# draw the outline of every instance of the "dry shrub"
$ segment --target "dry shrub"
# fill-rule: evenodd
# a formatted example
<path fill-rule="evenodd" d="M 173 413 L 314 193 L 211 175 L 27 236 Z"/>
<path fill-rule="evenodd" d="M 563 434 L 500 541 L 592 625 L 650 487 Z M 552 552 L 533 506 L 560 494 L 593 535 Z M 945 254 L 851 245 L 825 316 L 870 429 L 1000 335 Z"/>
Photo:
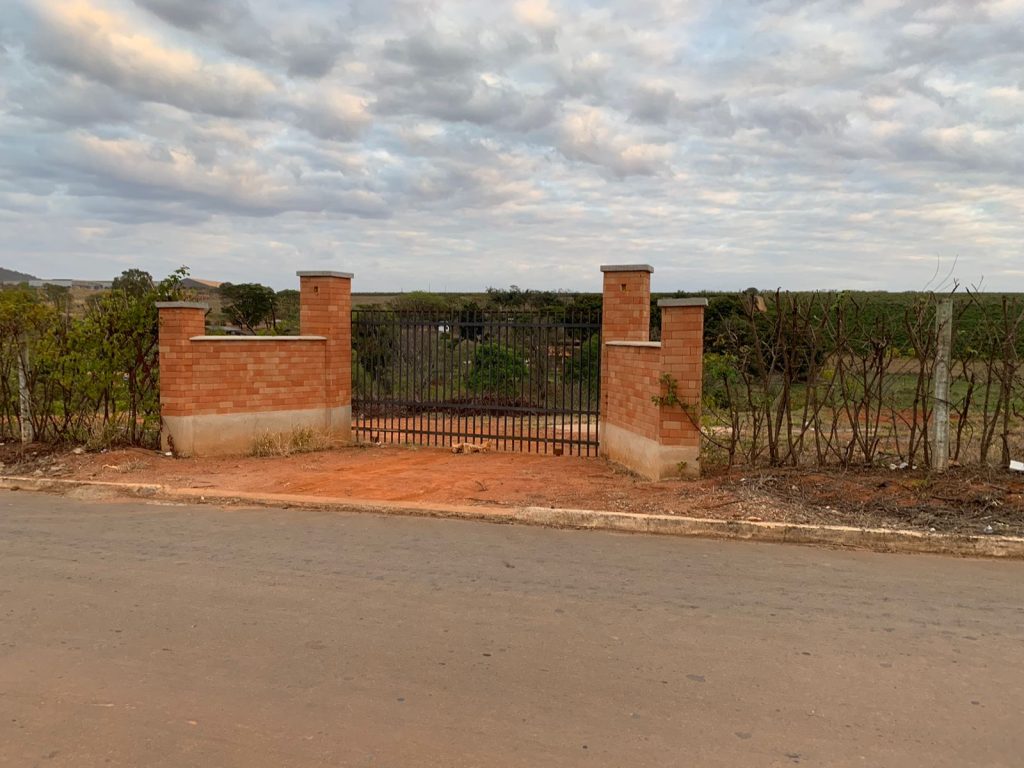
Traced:
<path fill-rule="evenodd" d="M 721 327 L 713 351 L 705 356 L 703 411 L 704 465 L 852 467 L 882 465 L 931 467 L 933 462 L 934 374 L 937 344 L 936 309 L 941 301 L 954 298 L 950 394 L 950 457 L 957 465 L 1004 466 L 1024 450 L 1024 304 L 1019 297 L 922 293 L 896 309 L 886 309 L 864 297 L 841 293 L 777 293 L 767 297 L 766 311 L 748 302 Z"/>

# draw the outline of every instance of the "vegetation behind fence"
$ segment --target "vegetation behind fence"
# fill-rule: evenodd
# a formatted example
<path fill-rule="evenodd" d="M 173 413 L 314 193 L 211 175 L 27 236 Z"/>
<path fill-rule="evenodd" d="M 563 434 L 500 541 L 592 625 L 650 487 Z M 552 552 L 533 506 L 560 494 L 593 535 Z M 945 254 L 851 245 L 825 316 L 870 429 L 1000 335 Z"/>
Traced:
<path fill-rule="evenodd" d="M 157 349 L 158 327 L 156 301 L 183 299 L 182 280 L 188 273 L 183 268 L 157 284 L 141 270 L 130 270 L 114 281 L 113 290 L 91 298 L 84 313 L 72 313 L 69 291 L 52 285 L 39 292 L 23 286 L 0 290 L 0 440 L 18 439 L 22 430 L 19 369 L 23 372 L 29 407 L 31 432 L 38 441 L 105 446 L 115 444 L 158 446 L 160 426 Z"/>
<path fill-rule="evenodd" d="M 704 420 L 705 464 L 855 466 L 884 462 L 896 466 L 931 466 L 936 344 L 936 308 L 943 295 L 916 294 L 896 311 L 854 295 L 839 293 L 778 293 L 766 297 L 742 296 L 709 305 L 705 342 Z M 950 458 L 958 464 L 1003 464 L 1021 455 L 1024 438 L 1024 372 L 1022 368 L 1024 305 L 1018 297 L 971 294 L 955 295 L 950 397 Z"/>

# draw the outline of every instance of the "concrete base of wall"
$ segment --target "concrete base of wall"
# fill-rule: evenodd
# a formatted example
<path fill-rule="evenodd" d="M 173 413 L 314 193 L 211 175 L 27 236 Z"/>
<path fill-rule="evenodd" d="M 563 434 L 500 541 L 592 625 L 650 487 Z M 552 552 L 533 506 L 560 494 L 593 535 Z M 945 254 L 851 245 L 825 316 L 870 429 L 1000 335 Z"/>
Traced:
<path fill-rule="evenodd" d="M 648 479 L 657 480 L 699 477 L 700 472 L 699 461 L 699 447 L 671 446 L 662 445 L 652 439 L 639 435 L 617 426 L 602 421 L 599 426 L 600 442 L 599 451 L 600 455 L 622 465 Z"/>
<path fill-rule="evenodd" d="M 337 441 L 351 442 L 351 405 L 332 408 L 322 408 L 244 413 L 164 417 L 162 435 L 163 450 L 171 451 L 180 456 L 217 456 L 250 454 L 257 438 L 267 434 L 288 435 L 296 430 L 307 428 L 324 431 Z"/>

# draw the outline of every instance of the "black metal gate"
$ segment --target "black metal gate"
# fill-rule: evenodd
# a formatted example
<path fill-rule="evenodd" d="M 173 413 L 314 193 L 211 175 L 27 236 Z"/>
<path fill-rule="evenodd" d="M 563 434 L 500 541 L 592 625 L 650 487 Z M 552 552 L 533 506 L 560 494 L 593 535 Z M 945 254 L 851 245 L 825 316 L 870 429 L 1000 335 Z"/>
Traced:
<path fill-rule="evenodd" d="M 447 446 L 463 443 L 486 444 L 497 450 L 597 455 L 600 364 L 600 309 L 582 311 L 557 308 L 549 311 L 463 311 L 355 309 L 352 316 L 353 354 L 353 430 L 357 441 Z"/>

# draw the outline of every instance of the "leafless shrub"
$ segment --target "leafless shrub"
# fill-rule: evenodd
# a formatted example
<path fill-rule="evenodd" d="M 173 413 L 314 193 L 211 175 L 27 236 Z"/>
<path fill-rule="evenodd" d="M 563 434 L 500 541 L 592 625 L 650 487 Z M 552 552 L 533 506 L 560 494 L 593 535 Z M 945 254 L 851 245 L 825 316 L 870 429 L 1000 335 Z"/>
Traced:
<path fill-rule="evenodd" d="M 951 294 L 924 293 L 902 308 L 880 307 L 878 300 L 836 293 L 791 293 L 776 291 L 762 312 L 750 301 L 732 321 L 705 360 L 704 432 L 706 459 L 731 465 L 848 467 L 887 463 L 902 466 L 930 466 L 932 459 L 934 364 L 937 342 L 935 317 L 937 302 Z M 1003 465 L 1021 449 L 1024 414 L 1024 367 L 1022 363 L 1024 308 L 1016 297 L 994 297 L 969 290 L 954 296 L 954 340 L 950 396 L 952 459 L 960 464 Z"/>

